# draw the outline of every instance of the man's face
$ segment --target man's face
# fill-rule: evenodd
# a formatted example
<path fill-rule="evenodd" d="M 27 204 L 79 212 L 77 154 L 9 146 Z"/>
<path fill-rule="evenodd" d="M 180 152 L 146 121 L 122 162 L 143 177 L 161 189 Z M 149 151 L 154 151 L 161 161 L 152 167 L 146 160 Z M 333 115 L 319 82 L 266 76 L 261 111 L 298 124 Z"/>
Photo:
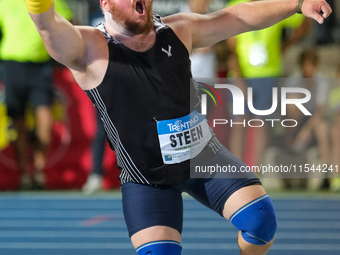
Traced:
<path fill-rule="evenodd" d="M 135 34 L 140 34 L 149 32 L 153 26 L 153 21 L 152 4 L 153 0 L 107 0 L 108 9 L 111 14 L 113 20 L 117 23 L 122 26 L 127 30 Z"/>

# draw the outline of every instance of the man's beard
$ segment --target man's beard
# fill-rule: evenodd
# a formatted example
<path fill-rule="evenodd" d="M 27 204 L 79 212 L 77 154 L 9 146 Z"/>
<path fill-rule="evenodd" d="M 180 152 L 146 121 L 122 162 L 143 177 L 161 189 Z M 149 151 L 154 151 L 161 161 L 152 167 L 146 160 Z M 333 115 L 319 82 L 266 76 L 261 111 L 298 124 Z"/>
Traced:
<path fill-rule="evenodd" d="M 122 26 L 128 31 L 135 34 L 141 34 L 149 32 L 153 27 L 154 26 L 153 21 L 153 16 L 152 9 L 151 5 L 149 6 L 144 6 L 146 15 L 146 20 L 145 24 L 142 25 L 131 19 L 121 10 L 112 5 L 110 8 L 110 12 L 113 20 L 117 23 Z"/>

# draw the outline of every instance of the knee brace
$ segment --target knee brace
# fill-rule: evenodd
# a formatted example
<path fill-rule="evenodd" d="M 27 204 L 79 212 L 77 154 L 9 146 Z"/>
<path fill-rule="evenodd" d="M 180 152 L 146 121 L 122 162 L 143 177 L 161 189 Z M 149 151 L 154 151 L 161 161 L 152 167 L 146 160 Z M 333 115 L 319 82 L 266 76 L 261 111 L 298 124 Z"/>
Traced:
<path fill-rule="evenodd" d="M 244 240 L 252 244 L 260 245 L 264 245 L 270 242 L 274 237 L 276 230 L 277 226 L 277 222 L 276 215 L 272 202 L 268 195 L 264 195 L 247 204 L 234 213 L 230 218 L 230 220 L 235 227 L 240 231 L 242 236 Z"/>
<path fill-rule="evenodd" d="M 180 255 L 181 253 L 181 247 L 180 243 L 173 241 L 155 241 L 157 242 L 153 242 L 145 244 L 136 249 L 136 252 L 140 255 Z"/>

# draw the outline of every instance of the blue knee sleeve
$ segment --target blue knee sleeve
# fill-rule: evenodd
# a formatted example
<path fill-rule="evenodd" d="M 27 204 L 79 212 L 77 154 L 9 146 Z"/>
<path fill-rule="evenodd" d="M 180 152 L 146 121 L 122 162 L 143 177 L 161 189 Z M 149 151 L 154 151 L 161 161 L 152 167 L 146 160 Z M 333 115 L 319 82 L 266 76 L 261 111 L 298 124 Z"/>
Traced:
<path fill-rule="evenodd" d="M 145 244 L 136 249 L 138 255 L 180 255 L 181 253 L 181 247 L 180 243 L 173 241 L 155 241 L 157 242 L 153 242 Z"/>
<path fill-rule="evenodd" d="M 242 236 L 244 240 L 252 244 L 260 245 L 264 245 L 270 242 L 274 237 L 276 230 L 277 226 L 277 222 L 276 215 L 272 202 L 268 195 L 265 195 L 258 198 L 244 206 L 234 213 L 230 218 L 230 220 L 237 229 L 241 231 Z"/>

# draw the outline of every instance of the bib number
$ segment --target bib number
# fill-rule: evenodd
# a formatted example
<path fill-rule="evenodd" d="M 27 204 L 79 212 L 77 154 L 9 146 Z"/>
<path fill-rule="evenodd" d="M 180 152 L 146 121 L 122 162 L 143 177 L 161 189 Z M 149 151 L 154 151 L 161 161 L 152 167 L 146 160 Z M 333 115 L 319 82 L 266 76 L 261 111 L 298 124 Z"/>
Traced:
<path fill-rule="evenodd" d="M 195 110 L 190 114 L 181 118 L 169 120 L 159 121 L 157 122 L 158 138 L 159 136 L 160 148 L 164 164 L 173 164 L 182 162 L 196 157 L 203 149 L 212 137 L 208 123 L 204 116 L 200 114 Z"/>

